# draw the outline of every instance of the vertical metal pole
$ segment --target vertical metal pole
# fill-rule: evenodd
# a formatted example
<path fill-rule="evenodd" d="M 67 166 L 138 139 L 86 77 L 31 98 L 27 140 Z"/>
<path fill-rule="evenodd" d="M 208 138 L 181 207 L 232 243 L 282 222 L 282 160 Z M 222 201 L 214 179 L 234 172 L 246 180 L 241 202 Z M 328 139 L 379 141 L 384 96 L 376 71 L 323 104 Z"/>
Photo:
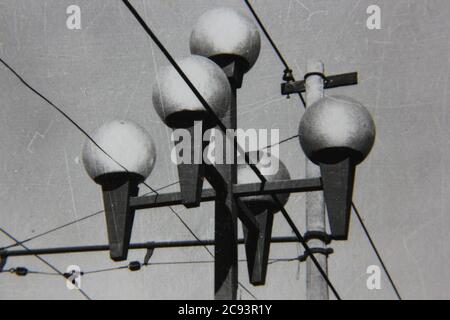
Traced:
<path fill-rule="evenodd" d="M 233 164 L 226 164 L 227 153 L 226 141 L 230 142 L 224 136 L 223 151 L 223 164 L 216 164 L 217 170 L 226 184 L 226 187 L 222 190 L 216 190 L 217 196 L 215 203 L 215 300 L 234 300 L 237 298 L 238 276 L 238 262 L 237 223 L 237 206 L 233 197 L 233 184 L 237 183 L 237 172 L 236 149 L 233 144 Z M 232 84 L 232 100 L 229 112 L 223 120 L 224 125 L 229 129 L 236 129 L 237 125 L 236 96 L 236 86 Z"/>
<path fill-rule="evenodd" d="M 325 208 L 323 192 L 311 192 L 306 194 L 306 227 L 307 231 L 315 231 L 326 232 L 325 219 Z M 306 288 L 308 300 L 329 300 L 327 283 L 323 278 L 316 266 L 312 263 L 311 259 L 307 259 L 306 274 Z M 307 108 L 324 96 L 324 83 L 323 78 L 318 75 L 310 75 L 305 82 L 306 102 Z M 306 178 L 320 177 L 320 167 L 308 160 L 306 161 Z M 307 73 L 324 73 L 324 67 L 323 62 L 312 60 L 307 62 Z M 323 254 L 314 254 L 319 263 L 325 272 L 328 273 L 327 256 Z M 312 239 L 307 242 L 311 248 L 325 248 L 326 244 L 322 240 L 316 239 Z"/>

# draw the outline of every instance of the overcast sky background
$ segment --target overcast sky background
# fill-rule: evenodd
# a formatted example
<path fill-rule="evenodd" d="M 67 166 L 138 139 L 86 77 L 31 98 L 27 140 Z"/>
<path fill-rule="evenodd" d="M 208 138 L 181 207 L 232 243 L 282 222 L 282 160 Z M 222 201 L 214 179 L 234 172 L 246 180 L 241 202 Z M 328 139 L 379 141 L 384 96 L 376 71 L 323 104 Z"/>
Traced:
<path fill-rule="evenodd" d="M 397 1 L 357 0 L 254 0 L 254 6 L 299 79 L 304 75 L 307 59 L 318 58 L 324 62 L 327 74 L 359 71 L 359 86 L 328 90 L 326 94 L 346 94 L 362 102 L 372 112 L 377 128 L 377 139 L 371 154 L 357 170 L 354 199 L 403 297 L 421 299 L 450 299 L 449 247 L 450 203 L 450 134 L 448 104 L 450 2 L 446 0 L 401 0 Z M 160 120 L 152 106 L 151 89 L 159 70 L 168 63 L 120 0 L 0 0 L 0 55 L 37 89 L 65 111 L 90 134 L 104 122 L 120 118 L 135 120 L 149 131 L 157 143 L 157 165 L 146 183 L 156 188 L 178 181 L 176 167 L 170 160 L 170 131 Z M 85 172 L 80 159 L 84 136 L 50 106 L 24 86 L 6 68 L 0 66 L 0 226 L 21 240 L 103 209 L 100 187 L 92 182 Z M 213 263 L 205 264 L 151 266 L 135 273 L 124 270 L 87 275 L 82 278 L 82 288 L 93 299 L 213 299 Z M 245 78 L 238 102 L 239 128 L 279 128 L 281 140 L 296 134 L 303 109 L 297 96 L 288 100 L 279 94 L 283 68 L 264 36 L 259 60 Z M 367 290 L 367 266 L 379 264 L 358 222 L 353 214 L 348 242 L 332 242 L 335 252 L 329 259 L 330 278 L 343 299 L 394 299 L 395 295 L 383 273 L 381 290 Z M 228 6 L 249 14 L 243 1 L 169 0 L 133 0 L 133 4 L 176 58 L 189 56 L 189 37 L 192 27 L 203 12 L 218 6 Z M 305 263 L 280 262 L 269 265 L 267 286 L 254 288 L 249 284 L 245 262 L 240 264 L 240 281 L 260 299 L 305 299 Z M 0 276 L 0 299 L 83 299 L 82 295 L 66 288 L 64 280 L 57 276 L 31 275 L 21 278 L 3 272 Z M 194 239 L 167 207 L 137 212 L 132 237 L 133 242 Z M 99 244 L 107 242 L 104 215 L 91 218 L 28 243 L 30 248 Z M 45 256 L 62 271 L 74 263 L 86 271 L 121 265 L 110 261 L 108 252 Z M 175 208 L 201 239 L 213 239 L 213 203 L 207 203 L 196 209 Z M 304 177 L 304 156 L 296 139 L 280 146 L 280 155 L 294 179 Z M 211 260 L 203 248 L 184 249 L 156 249 L 153 262 Z M 304 195 L 294 194 L 286 207 L 302 232 L 305 228 Z M 9 258 L 6 268 L 21 266 L 37 271 L 52 271 L 34 257 Z M 73 3 L 81 7 L 82 30 L 68 30 L 66 26 L 66 8 Z M 381 6 L 382 30 L 368 30 L 366 8 L 372 4 Z M 301 253 L 299 245 L 275 245 L 271 249 L 271 258 L 292 258 Z M 281 215 L 276 215 L 274 235 L 292 235 Z M 128 260 L 142 260 L 146 251 L 131 251 Z M 13 242 L 0 234 L 0 248 Z M 240 288 L 239 297 L 252 298 Z M 240 246 L 240 257 L 245 258 L 244 249 Z M 140 193 L 149 192 L 143 185 Z M 177 191 L 175 186 L 165 191 Z"/>

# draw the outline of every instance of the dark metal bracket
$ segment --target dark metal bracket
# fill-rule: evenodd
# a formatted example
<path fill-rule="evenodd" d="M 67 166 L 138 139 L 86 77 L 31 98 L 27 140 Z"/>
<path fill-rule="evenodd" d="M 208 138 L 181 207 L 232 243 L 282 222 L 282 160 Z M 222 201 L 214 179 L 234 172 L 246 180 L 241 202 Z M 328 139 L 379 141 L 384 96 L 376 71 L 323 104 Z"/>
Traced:
<path fill-rule="evenodd" d="M 110 251 L 111 260 L 118 261 L 126 260 L 128 252 L 128 246 L 130 242 L 134 218 L 135 212 L 130 206 L 129 203 L 130 198 L 138 195 L 138 179 L 130 178 L 125 175 L 117 175 L 110 178 L 111 179 L 102 185 L 105 212 L 109 242 L 111 246 Z"/>
<path fill-rule="evenodd" d="M 4 255 L 0 254 L 0 271 L 1 273 L 4 269 L 5 265 L 6 265 L 8 256 L 6 255 Z"/>
<path fill-rule="evenodd" d="M 196 148 L 201 148 L 203 155 L 203 151 L 207 144 L 207 143 L 193 139 L 190 145 L 190 149 L 182 151 L 189 153 L 194 163 L 192 164 L 186 164 L 182 163 L 177 165 L 178 169 L 180 188 L 183 199 L 183 205 L 187 208 L 192 208 L 200 206 L 202 192 L 205 173 L 205 168 L 206 164 L 202 163 L 195 163 L 195 153 Z M 195 126 L 188 128 L 191 137 L 195 137 Z M 200 134 L 204 135 L 204 129 Z M 196 145 L 197 142 L 201 145 Z"/>
<path fill-rule="evenodd" d="M 335 252 L 334 251 L 332 248 L 310 248 L 311 253 L 316 254 L 322 254 L 327 256 Z M 297 258 L 301 262 L 305 262 L 309 256 L 309 254 L 305 252 Z"/>
<path fill-rule="evenodd" d="M 263 212 L 255 216 L 241 199 L 235 196 L 235 200 L 239 208 L 239 217 L 243 224 L 243 229 L 249 276 L 250 283 L 256 286 L 265 284 L 266 278 L 272 232 L 273 218 L 273 213 L 267 209 Z"/>
<path fill-rule="evenodd" d="M 273 213 L 267 210 L 255 216 L 255 218 L 258 224 L 258 231 L 256 232 L 249 230 L 244 224 L 243 229 L 245 241 L 245 248 L 247 259 L 247 263 L 250 283 L 255 286 L 265 285 L 267 272 L 272 231 L 273 221 Z"/>
<path fill-rule="evenodd" d="M 233 194 L 238 197 L 279 193 L 287 193 L 310 192 L 323 190 L 322 182 L 320 178 L 309 178 L 311 179 L 287 180 L 273 181 L 264 183 L 236 184 L 233 187 Z M 135 210 L 162 207 L 170 205 L 178 205 L 183 204 L 183 196 L 181 192 L 176 192 L 172 193 L 168 193 L 153 195 L 135 197 L 131 197 L 130 202 L 130 207 Z M 202 189 L 201 202 L 214 201 L 216 198 L 216 193 L 214 189 Z"/>
<path fill-rule="evenodd" d="M 5 250 L 1 252 L 0 257 L 6 262 L 7 257 L 16 256 L 46 255 L 63 254 L 89 252 L 110 251 L 109 243 L 104 245 L 75 246 L 71 247 L 58 247 L 50 248 L 9 250 Z M 164 248 L 183 248 L 207 246 L 211 246 L 215 245 L 215 240 L 211 239 L 212 240 L 200 240 L 169 241 L 151 242 L 129 244 L 129 250 L 136 250 Z M 297 243 L 298 241 L 297 237 L 293 236 L 286 236 L 282 237 L 277 237 L 271 238 L 271 243 Z M 237 244 L 245 244 L 245 239 L 238 239 Z"/>
<path fill-rule="evenodd" d="M 238 215 L 239 218 L 246 228 L 250 231 L 255 233 L 259 233 L 260 229 L 259 224 L 254 215 L 242 200 L 236 197 L 235 196 L 235 200 L 239 208 Z"/>
<path fill-rule="evenodd" d="M 331 235 L 334 240 L 347 240 L 349 230 L 351 206 L 355 173 L 355 166 L 351 159 L 347 158 L 345 159 L 333 164 L 320 163 L 320 167 L 324 189 L 324 195 L 329 221 Z"/>
<path fill-rule="evenodd" d="M 153 255 L 155 249 L 154 247 L 154 243 L 150 243 L 148 244 L 153 245 L 152 247 L 148 247 L 146 251 L 146 254 L 144 258 L 144 263 L 143 263 L 145 266 L 148 265 L 149 261 Z"/>
<path fill-rule="evenodd" d="M 316 239 L 320 240 L 326 244 L 328 244 L 327 245 L 331 243 L 332 239 L 331 235 L 327 234 L 326 232 L 320 231 L 306 231 L 303 237 L 307 243 L 309 240 Z"/>
<path fill-rule="evenodd" d="M 329 89 L 338 87 L 354 85 L 358 84 L 358 72 L 351 72 L 353 73 L 348 73 L 329 76 L 323 76 L 324 80 L 324 89 Z M 296 93 L 301 93 L 305 92 L 305 79 L 300 81 L 289 81 L 281 84 L 281 91 L 282 95 L 288 95 Z M 308 75 L 306 75 L 305 78 L 306 79 Z"/>

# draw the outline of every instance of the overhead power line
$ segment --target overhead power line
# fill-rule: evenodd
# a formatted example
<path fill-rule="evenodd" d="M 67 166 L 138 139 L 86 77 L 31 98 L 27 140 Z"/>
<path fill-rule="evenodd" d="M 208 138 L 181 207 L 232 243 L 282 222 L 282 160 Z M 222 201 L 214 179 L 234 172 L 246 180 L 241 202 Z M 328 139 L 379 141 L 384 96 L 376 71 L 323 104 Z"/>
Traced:
<path fill-rule="evenodd" d="M 271 145 L 269 145 L 261 149 L 262 150 L 266 150 L 278 145 L 282 145 L 281 144 L 289 141 L 299 137 L 299 135 L 298 134 L 293 136 L 280 141 Z"/>
<path fill-rule="evenodd" d="M 187 260 L 185 261 L 164 261 L 156 262 L 142 263 L 137 261 L 133 261 L 128 264 L 114 267 L 103 268 L 85 271 L 81 271 L 81 276 L 85 276 L 87 275 L 129 269 L 131 265 L 135 265 L 137 264 L 141 267 L 157 266 L 176 265 L 204 264 L 210 264 L 214 263 L 214 260 Z M 26 270 L 26 275 L 31 274 L 43 275 L 50 276 L 60 276 L 60 274 L 55 272 L 54 273 L 41 271 L 30 270 L 25 267 L 17 267 L 15 268 L 11 268 L 0 271 L 0 273 L 6 273 L 15 274 L 17 270 Z M 291 258 L 279 258 L 269 259 L 269 264 L 272 264 L 280 262 L 288 262 L 299 261 L 301 257 L 293 257 Z M 242 263 L 247 262 L 247 259 L 239 259 L 238 262 Z M 137 269 L 137 271 L 141 269 Z"/>
<path fill-rule="evenodd" d="M 129 170 L 116 160 L 97 143 L 83 128 L 66 113 L 62 109 L 56 105 L 33 87 L 20 75 L 7 63 L 2 59 L 0 57 L 0 62 L 14 74 L 25 86 L 45 101 L 57 111 L 70 122 L 84 135 L 101 151 L 115 163 L 127 172 L 129 172 Z M 147 186 L 150 190 L 154 191 L 153 188 L 144 182 L 143 184 Z"/>
<path fill-rule="evenodd" d="M 49 262 L 45 259 L 41 257 L 38 255 L 33 255 L 42 262 L 49 267 L 59 275 L 65 279 L 67 279 L 66 278 L 62 272 Z M 18 240 L 13 236 L 5 230 L 2 228 L 0 228 L 0 232 L 1 232 L 6 236 L 17 243 L 21 242 Z M 80 288 L 76 291 L 79 291 L 87 300 L 91 300 L 91 298 L 87 295 L 85 291 Z M 24 244 L 20 244 L 25 250 L 29 251 L 30 249 L 26 246 Z"/>
<path fill-rule="evenodd" d="M 284 65 L 285 69 L 284 73 L 286 78 L 284 79 L 291 81 L 295 81 L 295 77 L 293 76 L 293 72 L 289 65 L 276 44 L 275 43 L 264 25 L 262 21 L 254 9 L 249 0 L 244 0 L 245 3 L 257 22 L 267 39 L 270 43 L 276 54 L 283 65 Z M 299 91 L 298 95 L 304 107 L 306 108 L 306 102 L 302 94 Z"/>
<path fill-rule="evenodd" d="M 381 255 L 368 231 L 362 218 L 358 210 L 353 202 L 352 201 L 352 206 L 353 210 L 359 221 L 364 231 L 364 232 L 368 239 L 377 257 L 381 264 L 384 271 L 387 276 L 390 283 L 396 295 L 399 300 L 402 300 L 400 293 L 391 276 L 381 256 Z"/>
<path fill-rule="evenodd" d="M 0 248 L 0 251 L 12 248 L 31 241 L 62 229 L 75 224 L 82 221 L 89 219 L 98 215 L 104 212 L 104 210 L 99 210 L 95 212 L 80 218 L 72 221 L 53 228 L 33 236 L 21 241 L 20 243 L 14 243 L 10 245 Z M 177 181 L 170 184 L 161 187 L 157 189 L 156 190 L 156 191 L 160 191 L 164 189 L 168 188 L 179 183 L 179 181 Z M 150 192 L 146 193 L 142 196 L 148 195 L 155 192 Z"/>
<path fill-rule="evenodd" d="M 23 244 L 31 241 L 62 229 L 77 223 L 88 219 L 98 215 L 99 214 L 103 212 L 104 212 L 104 210 L 100 210 L 98 211 L 93 213 L 86 216 L 67 223 L 36 235 L 12 244 L 4 247 L 0 248 L 0 251 L 12 248 L 13 247 L 19 246 Z"/>
<path fill-rule="evenodd" d="M 286 69 L 290 69 L 289 65 L 284 57 L 281 53 L 277 46 L 272 39 L 270 35 L 262 22 L 254 9 L 248 0 L 244 0 L 249 10 L 250 10 L 261 29 L 270 43 L 276 54 Z"/>

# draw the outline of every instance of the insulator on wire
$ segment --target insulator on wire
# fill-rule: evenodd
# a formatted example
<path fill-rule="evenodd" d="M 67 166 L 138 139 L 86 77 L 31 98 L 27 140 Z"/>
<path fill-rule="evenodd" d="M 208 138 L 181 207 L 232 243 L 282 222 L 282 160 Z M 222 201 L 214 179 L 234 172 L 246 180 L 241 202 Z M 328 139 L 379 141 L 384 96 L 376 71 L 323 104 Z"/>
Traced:
<path fill-rule="evenodd" d="M 70 272 L 63 273 L 63 276 L 67 279 L 68 279 L 72 276 L 77 273 L 75 270 L 73 270 Z M 80 271 L 78 274 L 81 276 L 85 275 L 84 274 L 84 272 Z"/>
<path fill-rule="evenodd" d="M 131 271 L 139 271 L 141 268 L 141 263 L 138 261 L 133 261 L 129 263 L 128 269 Z"/>
<path fill-rule="evenodd" d="M 291 82 L 294 81 L 293 73 L 292 69 L 285 69 L 284 72 L 283 77 L 282 79 L 287 82 Z"/>
<path fill-rule="evenodd" d="M 28 273 L 28 269 L 24 267 L 18 267 L 14 269 L 13 269 L 15 274 L 18 276 L 26 276 Z"/>

